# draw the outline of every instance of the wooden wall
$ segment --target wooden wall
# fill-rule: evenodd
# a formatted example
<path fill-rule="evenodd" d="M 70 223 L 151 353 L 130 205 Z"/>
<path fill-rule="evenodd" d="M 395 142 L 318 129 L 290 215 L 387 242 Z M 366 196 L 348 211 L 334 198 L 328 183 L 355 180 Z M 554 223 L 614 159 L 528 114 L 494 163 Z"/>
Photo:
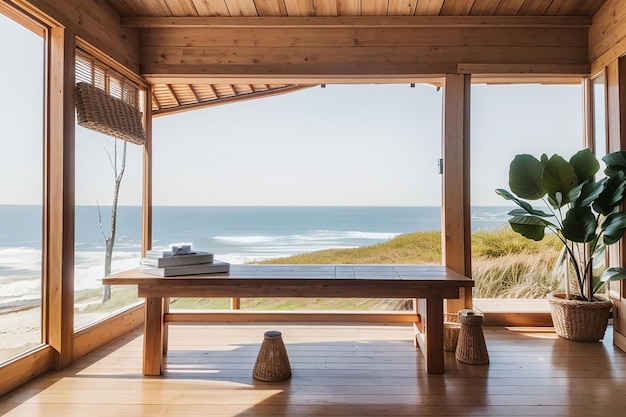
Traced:
<path fill-rule="evenodd" d="M 62 0 L 11 0 L 11 2 L 44 22 L 63 27 L 112 58 L 117 62 L 135 73 L 139 72 L 138 41 L 138 30 L 120 27 L 120 16 L 104 1 Z"/>
<path fill-rule="evenodd" d="M 594 73 L 602 69 L 626 53 L 626 3 L 622 0 L 608 0 L 605 4 L 594 16 L 592 20 L 592 25 L 589 29 L 589 60 L 592 66 L 591 73 Z"/>
<path fill-rule="evenodd" d="M 626 58 L 621 56 L 626 55 L 626 3 L 622 0 L 608 0 L 593 18 L 593 23 L 589 31 L 589 54 L 591 65 L 591 75 L 604 72 L 606 79 L 606 114 L 608 145 L 608 152 L 626 149 Z M 622 281 L 610 285 L 610 294 L 614 303 L 613 312 L 613 336 L 614 344 L 626 351 L 626 282 Z M 610 265 L 624 265 L 626 261 L 626 246 L 623 241 L 609 249 Z"/>
<path fill-rule="evenodd" d="M 159 82 L 168 81 L 164 75 L 196 74 L 201 76 L 221 78 L 241 74 L 253 74 L 265 80 L 281 75 L 313 77 L 319 75 L 321 82 L 330 77 L 426 75 L 475 72 L 510 73 L 588 74 L 587 29 L 591 22 L 589 18 L 515 18 L 493 17 L 476 19 L 471 17 L 401 18 L 265 18 L 122 18 L 122 25 L 140 28 L 141 72 L 150 79 L 160 77 Z"/>

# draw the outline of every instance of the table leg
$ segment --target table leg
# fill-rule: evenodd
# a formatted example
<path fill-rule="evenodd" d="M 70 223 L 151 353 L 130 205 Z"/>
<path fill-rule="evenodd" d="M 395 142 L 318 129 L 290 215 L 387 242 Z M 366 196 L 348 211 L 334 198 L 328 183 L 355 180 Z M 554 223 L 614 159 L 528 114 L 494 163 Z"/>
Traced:
<path fill-rule="evenodd" d="M 163 333 L 164 319 L 163 315 L 164 309 L 164 300 L 160 297 L 147 297 L 145 303 L 144 343 L 143 356 L 143 371 L 144 375 L 161 375 L 163 367 Z"/>
<path fill-rule="evenodd" d="M 443 298 L 434 297 L 426 299 L 420 299 L 419 304 L 425 307 L 420 317 L 421 321 L 415 324 L 415 332 L 416 330 L 415 340 L 425 358 L 426 369 L 429 374 L 440 374 L 444 373 L 444 367 L 443 318 Z"/>
<path fill-rule="evenodd" d="M 428 373 L 433 374 L 440 374 L 444 373 L 444 327 L 443 323 L 444 319 L 443 310 L 443 298 L 428 298 L 426 302 L 427 319 L 425 324 L 426 336 L 426 368 Z"/>
<path fill-rule="evenodd" d="M 166 354 L 168 349 L 169 324 L 164 320 L 163 321 L 163 354 Z M 163 299 L 163 313 L 164 315 L 170 312 L 170 298 L 168 297 Z"/>

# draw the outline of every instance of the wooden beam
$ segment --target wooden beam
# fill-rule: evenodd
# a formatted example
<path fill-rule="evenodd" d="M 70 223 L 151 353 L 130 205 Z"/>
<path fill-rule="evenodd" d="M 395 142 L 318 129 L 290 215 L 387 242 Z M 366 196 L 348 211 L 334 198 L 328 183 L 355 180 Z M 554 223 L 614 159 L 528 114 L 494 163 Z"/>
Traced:
<path fill-rule="evenodd" d="M 442 155 L 443 159 L 442 224 L 442 236 L 443 264 L 456 272 L 469 277 L 472 275 L 471 262 L 470 158 L 470 102 L 471 76 L 460 74 L 448 74 L 445 78 L 443 104 L 443 134 Z M 471 290 L 468 289 L 460 300 L 451 300 L 447 302 L 448 311 L 457 311 L 463 308 L 471 308 Z"/>
<path fill-rule="evenodd" d="M 412 323 L 416 321 L 416 312 L 356 312 L 334 311 L 300 311 L 282 312 L 270 311 L 266 312 L 238 310 L 234 311 L 184 312 L 180 311 L 167 313 L 164 317 L 165 322 L 172 323 L 215 322 L 250 323 L 267 323 L 286 322 L 305 323 L 309 322 L 322 323 L 353 323 L 357 322 L 366 323 Z"/>
<path fill-rule="evenodd" d="M 143 151 L 143 170 L 142 215 L 142 256 L 145 256 L 146 252 L 152 248 L 152 177 L 152 122 L 153 116 L 151 102 L 151 98 L 153 98 L 152 90 L 152 86 L 147 86 L 143 93 L 144 99 L 143 119 L 146 138 Z"/>
<path fill-rule="evenodd" d="M 245 18 L 242 24 L 226 24 L 209 27 L 170 26 L 141 30 L 141 72 L 146 78 L 193 77 L 266 80 L 272 78 L 315 79 L 320 83 L 330 83 L 325 80 L 362 79 L 406 78 L 456 73 L 504 74 L 508 73 L 547 74 L 570 74 L 589 75 L 587 27 L 541 25 L 537 27 L 525 20 L 513 26 L 501 22 L 490 25 L 405 27 L 400 24 L 383 26 L 376 20 L 350 26 L 351 19 L 332 18 L 337 24 L 325 24 L 315 19 L 303 18 L 300 25 L 279 25 L 258 17 L 265 25 L 253 22 L 257 19 Z"/>
<path fill-rule="evenodd" d="M 498 27 L 502 28 L 523 27 L 542 28 L 553 27 L 586 28 L 590 26 L 592 22 L 590 17 L 536 16 L 386 16 L 364 16 L 348 17 L 344 16 L 330 17 L 144 17 L 137 16 L 133 17 L 121 17 L 121 27 L 139 28 L 143 29 L 152 28 L 257 28 L 338 28 L 353 27 L 416 28 L 459 28 Z"/>
<path fill-rule="evenodd" d="M 55 367 L 60 370 L 73 362 L 74 324 L 74 241 L 75 207 L 75 123 L 74 94 L 75 54 L 75 39 L 73 34 L 62 28 L 50 29 L 49 42 L 49 61 L 47 120 L 47 129 L 45 153 L 44 230 L 43 266 L 43 328 L 44 342 L 49 344 L 56 352 Z"/>
<path fill-rule="evenodd" d="M 368 76 L 358 75 L 336 75 L 332 76 L 319 74 L 309 75 L 285 75 L 267 74 L 263 76 L 248 74 L 229 74 L 224 70 L 216 74 L 143 74 L 143 77 L 154 85 L 159 84 L 261 84 L 300 84 L 307 85 L 330 84 L 372 84 L 376 83 L 397 84 L 424 83 L 435 84 L 441 81 L 441 75 L 426 76 L 422 75 L 405 76 L 407 77 L 380 74 Z"/>

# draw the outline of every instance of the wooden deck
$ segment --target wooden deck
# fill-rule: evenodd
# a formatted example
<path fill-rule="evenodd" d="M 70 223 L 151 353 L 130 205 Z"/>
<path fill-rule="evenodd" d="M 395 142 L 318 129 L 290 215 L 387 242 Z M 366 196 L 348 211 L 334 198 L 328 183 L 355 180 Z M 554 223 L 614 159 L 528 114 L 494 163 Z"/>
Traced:
<path fill-rule="evenodd" d="M 446 353 L 446 374 L 429 376 L 423 369 L 425 361 L 412 345 L 412 326 L 295 325 L 291 324 L 261 325 L 215 325 L 170 325 L 172 335 L 165 374 L 160 377 L 143 377 L 141 367 L 142 333 L 138 330 L 61 372 L 47 374 L 0 399 L 0 415 L 15 416 L 187 416 L 443 416 L 618 416 L 626 409 L 626 355 L 612 346 L 610 328 L 603 343 L 589 344 L 564 341 L 545 329 L 526 329 L 484 328 L 491 361 L 489 365 L 474 366 L 457 363 L 452 353 Z M 290 380 L 277 383 L 263 383 L 252 379 L 251 373 L 265 329 L 281 329 L 294 373 Z"/>

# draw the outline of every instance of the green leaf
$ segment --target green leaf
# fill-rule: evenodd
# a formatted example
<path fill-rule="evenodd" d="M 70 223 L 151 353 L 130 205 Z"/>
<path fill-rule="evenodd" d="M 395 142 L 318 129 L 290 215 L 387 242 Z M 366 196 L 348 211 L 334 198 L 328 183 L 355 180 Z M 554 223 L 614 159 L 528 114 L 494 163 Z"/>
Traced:
<path fill-rule="evenodd" d="M 509 174 L 509 185 L 512 192 L 519 197 L 524 199 L 535 200 L 542 198 L 546 192 L 543 186 L 542 175 L 544 165 L 532 155 L 525 154 L 515 155 L 515 157 L 510 165 Z"/>
<path fill-rule="evenodd" d="M 559 208 L 568 203 L 567 197 L 572 189 L 578 185 L 578 178 L 572 165 L 560 156 L 555 154 L 548 161 L 545 165 L 542 176 L 543 182 L 543 187 L 552 198 L 552 202 L 557 204 L 555 208 Z"/>
<path fill-rule="evenodd" d="M 514 209 L 510 211 L 506 214 L 513 216 L 517 216 L 530 214 L 535 215 L 542 217 L 554 217 L 553 214 L 544 212 L 540 210 L 534 209 L 533 208 L 531 213 L 530 211 L 523 209 Z"/>
<path fill-rule="evenodd" d="M 603 179 L 604 183 L 604 188 L 602 192 L 595 200 L 593 204 L 593 207 L 595 211 L 606 216 L 613 212 L 615 209 L 624 200 L 626 188 L 626 174 L 620 171 L 615 173 L 615 175 L 611 177 Z"/>
<path fill-rule="evenodd" d="M 579 207 L 591 206 L 597 198 L 601 195 L 604 190 L 606 181 L 608 179 L 604 178 L 598 182 L 587 182 L 578 186 L 574 188 L 570 194 L 570 201 L 574 203 L 574 206 Z M 578 196 L 573 192 L 578 189 Z"/>
<path fill-rule="evenodd" d="M 588 181 L 593 182 L 594 178 L 600 167 L 598 160 L 590 149 L 586 148 L 579 151 L 571 157 L 569 162 L 573 167 L 579 184 Z"/>
<path fill-rule="evenodd" d="M 601 276 L 601 280 L 604 282 L 613 281 L 617 281 L 626 279 L 626 268 L 618 267 L 608 267 Z"/>
<path fill-rule="evenodd" d="M 602 224 L 601 228 L 604 233 L 603 240 L 606 245 L 610 245 L 616 243 L 623 235 L 626 230 L 626 212 L 617 212 L 609 215 Z"/>
<path fill-rule="evenodd" d="M 515 197 L 515 196 L 508 191 L 503 189 L 496 189 L 495 192 L 502 197 L 507 200 L 513 201 L 526 212 L 530 214 L 534 214 L 534 208 L 528 203 Z"/>
<path fill-rule="evenodd" d="M 563 235 L 566 239 L 574 242 L 583 243 L 592 241 L 596 237 L 597 221 L 590 207 L 575 207 L 568 211 L 564 220 L 562 231 Z"/>
<path fill-rule="evenodd" d="M 605 155 L 602 159 L 605 163 L 608 169 L 616 171 L 626 171 L 626 151 L 622 150 Z M 606 168 L 605 171 L 606 174 Z"/>
<path fill-rule="evenodd" d="M 508 220 L 514 231 L 527 238 L 533 240 L 538 241 L 542 240 L 545 235 L 546 222 L 541 218 L 534 216 L 516 216 Z"/>

